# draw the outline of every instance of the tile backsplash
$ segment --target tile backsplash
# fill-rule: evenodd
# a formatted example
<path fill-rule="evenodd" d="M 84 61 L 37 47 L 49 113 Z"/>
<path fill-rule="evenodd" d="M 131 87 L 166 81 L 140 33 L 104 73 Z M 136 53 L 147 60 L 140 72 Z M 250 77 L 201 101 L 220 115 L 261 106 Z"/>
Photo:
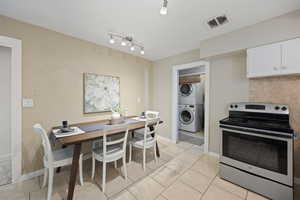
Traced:
<path fill-rule="evenodd" d="M 250 79 L 249 88 L 250 86 L 249 100 L 255 102 L 265 102 L 285 104 L 289 105 L 291 116 L 290 122 L 292 127 L 296 132 L 300 133 L 300 75 L 296 76 L 290 76 L 270 77 L 264 78 Z M 295 149 L 295 176 L 300 177 L 300 139 L 295 141 L 294 151 Z"/>

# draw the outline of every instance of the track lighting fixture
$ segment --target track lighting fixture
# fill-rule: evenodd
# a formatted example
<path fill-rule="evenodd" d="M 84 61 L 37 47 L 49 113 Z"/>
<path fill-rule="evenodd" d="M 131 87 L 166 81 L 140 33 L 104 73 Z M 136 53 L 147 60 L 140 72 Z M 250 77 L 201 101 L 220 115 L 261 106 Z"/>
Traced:
<path fill-rule="evenodd" d="M 145 54 L 144 48 L 142 47 L 140 52 L 142 56 L 143 55 Z"/>
<path fill-rule="evenodd" d="M 110 40 L 108 41 L 112 44 L 116 43 L 115 42 L 115 41 L 112 35 L 110 35 Z"/>
<path fill-rule="evenodd" d="M 121 44 L 122 46 L 126 46 L 126 42 L 125 39 L 122 39 Z"/>
<path fill-rule="evenodd" d="M 138 48 L 140 49 L 140 54 L 143 55 L 145 54 L 144 46 L 143 46 L 139 43 L 132 38 L 134 37 L 129 36 L 121 35 L 123 34 L 113 33 L 108 33 L 109 37 L 109 42 L 110 44 L 114 44 L 116 40 L 120 41 L 121 46 L 129 46 L 130 51 L 135 51 L 137 47 Z"/>
<path fill-rule="evenodd" d="M 135 46 L 131 43 L 130 50 L 133 51 L 135 50 Z"/>

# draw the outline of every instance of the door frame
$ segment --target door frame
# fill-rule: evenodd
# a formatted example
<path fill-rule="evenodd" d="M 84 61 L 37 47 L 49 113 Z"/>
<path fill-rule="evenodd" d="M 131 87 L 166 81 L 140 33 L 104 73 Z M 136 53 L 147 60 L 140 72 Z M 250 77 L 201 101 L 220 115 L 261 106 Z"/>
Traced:
<path fill-rule="evenodd" d="M 7 47 L 11 49 L 11 125 L 11 154 L 10 154 L 12 165 L 12 183 L 17 182 L 21 178 L 22 170 L 22 104 L 21 106 L 22 98 L 22 44 L 21 40 L 16 39 L 3 36 L 0 36 L 0 46 Z"/>
<path fill-rule="evenodd" d="M 179 70 L 187 69 L 197 67 L 203 66 L 205 69 L 206 78 L 205 87 L 205 112 L 204 117 L 205 115 L 204 128 L 204 152 L 208 153 L 209 145 L 209 108 L 210 86 L 210 63 L 206 61 L 200 61 L 196 62 L 173 66 L 172 73 L 172 101 L 171 105 L 172 119 L 172 139 L 175 144 L 178 140 L 178 93 L 179 85 L 178 87 L 179 79 Z"/>

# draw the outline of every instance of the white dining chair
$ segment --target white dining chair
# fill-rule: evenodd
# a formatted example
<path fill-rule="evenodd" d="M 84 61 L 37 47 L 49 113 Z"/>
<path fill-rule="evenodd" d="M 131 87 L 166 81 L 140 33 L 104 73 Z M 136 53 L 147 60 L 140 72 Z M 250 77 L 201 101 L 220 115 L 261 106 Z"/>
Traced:
<path fill-rule="evenodd" d="M 54 170 L 55 168 L 70 165 L 72 164 L 73 154 L 73 148 L 72 146 L 65 148 L 57 150 L 52 150 L 50 142 L 47 134 L 44 128 L 39 124 L 35 124 L 33 127 L 34 131 L 40 135 L 42 139 L 42 144 L 44 152 L 43 162 L 44 166 L 44 174 L 43 183 L 42 187 L 45 187 L 47 183 L 47 177 L 48 179 L 48 185 L 47 200 L 51 200 L 52 193 L 53 187 L 53 182 Z M 83 185 L 82 170 L 82 160 L 83 154 L 80 155 L 79 164 L 79 168 L 80 184 Z"/>
<path fill-rule="evenodd" d="M 143 151 L 143 164 L 142 164 L 144 172 L 146 169 L 146 150 L 150 148 L 153 148 L 154 154 L 155 162 L 157 162 L 156 146 L 157 138 L 157 130 L 159 125 L 160 119 L 161 118 L 147 118 L 147 121 L 145 122 L 145 126 L 143 129 L 143 135 L 140 135 L 140 133 L 131 139 L 133 140 L 130 141 L 129 152 L 130 150 L 129 158 L 129 162 L 131 162 L 132 156 L 132 147 L 133 147 L 144 150 Z M 153 128 L 151 131 L 149 128 L 149 124 L 153 124 Z"/>
<path fill-rule="evenodd" d="M 145 115 L 146 119 L 155 119 L 160 118 L 160 113 L 157 111 L 153 111 L 147 110 L 149 111 L 145 111 Z M 144 128 L 136 130 L 135 129 L 134 133 L 137 134 L 143 135 L 144 133 Z M 150 128 L 148 127 L 147 127 L 148 129 Z"/>
<path fill-rule="evenodd" d="M 126 156 L 126 148 L 128 133 L 128 124 L 123 124 L 121 125 L 106 125 L 104 126 L 104 130 L 103 139 L 97 141 L 93 143 L 92 158 L 92 179 L 94 179 L 95 173 L 95 162 L 96 160 L 102 162 L 103 169 L 102 170 L 102 190 L 103 194 L 105 192 L 106 178 L 106 164 L 110 162 L 114 162 L 115 167 L 117 167 L 117 160 L 122 159 L 123 163 L 124 175 L 126 181 L 127 179 Z M 117 131 L 125 134 L 119 134 L 117 135 L 121 137 L 116 138 L 112 136 L 109 136 L 109 134 L 112 130 Z"/>

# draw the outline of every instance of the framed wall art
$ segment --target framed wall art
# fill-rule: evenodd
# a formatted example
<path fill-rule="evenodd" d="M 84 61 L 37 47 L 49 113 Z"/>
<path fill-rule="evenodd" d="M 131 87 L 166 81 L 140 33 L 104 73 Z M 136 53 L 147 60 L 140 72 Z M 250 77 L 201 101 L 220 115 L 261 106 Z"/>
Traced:
<path fill-rule="evenodd" d="M 112 108 L 115 108 L 120 106 L 120 78 L 118 77 L 106 75 L 100 75 L 92 73 L 84 73 L 84 113 L 89 113 L 106 112 L 111 111 Z"/>

